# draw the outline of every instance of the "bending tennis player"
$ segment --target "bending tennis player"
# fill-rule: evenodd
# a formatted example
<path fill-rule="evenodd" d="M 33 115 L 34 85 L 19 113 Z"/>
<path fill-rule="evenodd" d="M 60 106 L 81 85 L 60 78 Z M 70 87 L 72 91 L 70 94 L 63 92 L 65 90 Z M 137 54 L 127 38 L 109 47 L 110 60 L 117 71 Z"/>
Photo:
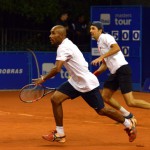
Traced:
<path fill-rule="evenodd" d="M 79 96 L 81 96 L 89 106 L 91 106 L 99 115 L 106 116 L 118 122 L 123 124 L 125 126 L 125 130 L 127 133 L 129 137 L 129 141 L 132 142 L 135 140 L 137 131 L 136 130 L 135 124 L 131 119 L 127 119 L 125 118 L 119 113 L 115 110 L 111 108 L 107 108 L 104 106 L 104 102 L 100 94 L 99 87 L 99 82 L 97 78 L 94 74 L 90 72 L 88 68 L 88 64 L 83 56 L 81 52 L 76 45 L 71 42 L 67 37 L 66 39 L 66 30 L 63 26 L 59 25 L 57 25 L 52 28 L 50 32 L 50 36 L 49 36 L 51 44 L 57 46 L 57 53 L 55 65 L 49 73 L 35 80 L 34 81 L 36 85 L 41 84 L 47 80 L 51 78 L 61 71 L 62 65 L 63 67 L 64 65 L 68 72 L 71 77 L 57 89 L 51 97 L 51 101 L 56 124 L 56 129 L 55 129 L 49 134 L 41 136 L 46 140 L 51 141 L 63 142 L 62 143 L 66 141 L 66 137 L 63 126 L 63 112 L 62 103 L 66 100 L 73 99 Z"/>

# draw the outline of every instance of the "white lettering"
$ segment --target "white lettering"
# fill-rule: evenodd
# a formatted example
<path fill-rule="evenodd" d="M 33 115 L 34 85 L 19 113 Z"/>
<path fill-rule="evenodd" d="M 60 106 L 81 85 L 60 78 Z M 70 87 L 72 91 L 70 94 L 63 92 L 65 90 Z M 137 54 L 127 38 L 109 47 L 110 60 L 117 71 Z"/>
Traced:
<path fill-rule="evenodd" d="M 130 19 L 121 19 L 115 18 L 115 25 L 130 25 L 132 20 Z"/>
<path fill-rule="evenodd" d="M 62 68 L 60 72 L 61 78 L 64 78 L 64 72 Z"/>
<path fill-rule="evenodd" d="M 11 69 L 11 74 L 14 74 L 15 70 L 16 69 Z"/>
<path fill-rule="evenodd" d="M 19 69 L 19 74 L 22 74 L 23 73 L 23 69 Z"/>
<path fill-rule="evenodd" d="M 55 66 L 54 63 L 43 63 L 42 66 L 42 74 L 46 74 Z M 61 69 L 60 73 L 60 77 L 63 79 L 65 79 L 66 77 L 66 80 L 69 76 L 68 72 L 66 70 L 62 69 Z M 55 78 L 55 76 L 52 78 L 51 79 Z"/>
<path fill-rule="evenodd" d="M 130 47 L 128 46 L 122 46 L 122 51 L 125 57 L 129 57 L 130 49 Z"/>
<path fill-rule="evenodd" d="M 122 18 L 131 18 L 132 16 L 132 14 L 115 14 L 115 17 Z"/>
<path fill-rule="evenodd" d="M 23 69 L 17 69 L 19 68 L 15 69 L 9 69 L 11 68 L 7 69 L 0 69 L 0 74 L 22 74 L 23 73 Z"/>
<path fill-rule="evenodd" d="M 70 77 L 69 76 L 68 72 L 63 70 L 64 69 L 61 69 L 60 74 L 62 79 L 66 78 Z"/>

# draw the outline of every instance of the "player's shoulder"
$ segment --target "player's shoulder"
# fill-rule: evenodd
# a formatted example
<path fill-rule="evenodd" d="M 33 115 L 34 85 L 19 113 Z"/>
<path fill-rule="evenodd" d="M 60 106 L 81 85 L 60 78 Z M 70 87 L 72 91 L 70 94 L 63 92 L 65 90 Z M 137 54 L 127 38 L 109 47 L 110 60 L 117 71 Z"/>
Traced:
<path fill-rule="evenodd" d="M 105 38 L 109 38 L 113 37 L 111 34 L 107 33 L 103 33 L 102 32 L 101 37 Z"/>
<path fill-rule="evenodd" d="M 101 39 L 105 40 L 103 41 L 111 40 L 115 40 L 113 36 L 111 34 L 105 33 L 101 35 Z"/>
<path fill-rule="evenodd" d="M 64 39 L 62 43 L 61 42 L 60 47 L 71 47 L 69 46 L 73 45 L 73 43 L 70 39 L 66 38 L 67 39 Z"/>
<path fill-rule="evenodd" d="M 63 50 L 63 52 L 72 53 L 72 50 L 75 49 L 75 45 L 72 41 L 67 38 L 65 39 L 64 39 L 62 43 L 59 45 L 57 50 L 58 52 L 62 52 Z"/>

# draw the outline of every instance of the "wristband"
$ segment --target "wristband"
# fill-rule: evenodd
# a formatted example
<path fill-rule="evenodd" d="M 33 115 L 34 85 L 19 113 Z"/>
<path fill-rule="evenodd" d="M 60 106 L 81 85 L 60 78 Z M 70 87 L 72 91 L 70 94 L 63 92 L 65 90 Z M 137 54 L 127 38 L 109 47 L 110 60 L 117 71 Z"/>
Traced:
<path fill-rule="evenodd" d="M 105 63 L 104 57 L 102 60 L 102 63 Z"/>
<path fill-rule="evenodd" d="M 42 81 L 46 81 L 44 79 L 44 76 L 41 76 Z"/>
<path fill-rule="evenodd" d="M 99 76 L 100 72 L 96 70 L 93 74 L 96 76 Z"/>

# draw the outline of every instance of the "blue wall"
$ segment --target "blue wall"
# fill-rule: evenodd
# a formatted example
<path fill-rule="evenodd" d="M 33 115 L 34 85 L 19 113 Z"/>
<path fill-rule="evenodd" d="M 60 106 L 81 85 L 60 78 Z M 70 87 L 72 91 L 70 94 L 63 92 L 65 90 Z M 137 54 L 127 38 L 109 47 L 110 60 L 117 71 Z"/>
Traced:
<path fill-rule="evenodd" d="M 0 52 L 0 90 L 14 90 L 19 89 L 25 85 L 29 83 L 31 83 L 33 78 L 37 78 L 38 76 L 36 65 L 33 55 L 29 52 L 20 52 L 16 51 L 18 52 Z M 36 52 L 37 60 L 38 58 L 40 74 L 44 74 L 48 72 L 53 66 L 55 61 L 56 53 L 50 52 Z M 68 74 L 65 68 L 62 68 L 61 72 L 53 78 L 49 80 L 45 83 L 44 82 L 45 86 L 54 87 L 56 87 L 63 82 L 67 80 L 68 76 Z M 147 77 L 150 77 L 150 70 L 147 63 L 143 61 L 143 69 L 142 76 L 146 78 L 143 78 L 143 81 L 145 81 Z M 90 65 L 92 58 L 91 53 L 86 53 L 82 53 L 89 64 L 89 68 L 92 72 L 96 69 L 94 67 Z M 147 51 L 146 55 L 147 53 L 146 57 L 144 54 L 143 58 L 145 58 L 150 64 L 149 53 Z M 108 72 L 108 71 L 102 75 L 106 80 Z M 103 86 L 103 81 L 100 80 L 101 85 L 101 89 Z M 135 88 L 134 86 L 134 90 L 137 90 L 136 86 Z M 136 73 L 134 70 L 133 74 Z M 136 66 L 139 62 L 137 62 Z M 136 69 L 136 68 L 137 67 L 133 68 Z"/>
<path fill-rule="evenodd" d="M 38 73 L 35 61 L 33 56 L 32 53 L 28 52 L 0 52 L 0 89 L 3 90 L 14 90 L 19 89 L 25 85 L 32 82 L 32 78 L 33 79 L 38 77 Z M 46 74 L 53 66 L 55 62 L 56 54 L 57 53 L 49 52 L 38 52 L 34 53 L 36 54 L 39 66 L 40 74 Z M 60 85 L 60 84 L 68 79 L 68 73 L 65 68 L 62 68 L 61 72 L 53 78 L 49 80 L 44 83 L 45 86 L 54 87 L 56 87 Z M 91 54 L 85 52 L 84 55 L 85 59 L 89 62 L 90 65 L 91 59 Z"/>
<path fill-rule="evenodd" d="M 142 73 L 142 79 L 143 83 L 147 78 L 150 78 L 150 36 L 149 38 L 150 34 L 150 8 L 143 8 L 143 16 L 142 25 L 143 23 L 142 28 L 143 32 L 142 37 L 142 64 L 143 68 Z"/>
<path fill-rule="evenodd" d="M 0 52 L 0 90 L 14 90 L 19 89 L 25 85 L 29 83 L 31 83 L 33 78 L 37 78 L 38 76 L 36 65 L 35 61 L 32 54 L 29 52 Z M 50 52 L 36 52 L 37 60 L 38 58 L 40 74 L 44 74 L 48 72 L 53 66 L 55 61 L 56 53 Z M 45 82 L 45 86 L 54 87 L 55 87 L 59 86 L 62 82 L 66 81 L 68 77 L 68 73 L 65 68 L 62 68 L 61 72 L 53 78 Z M 92 58 L 90 51 L 89 53 L 82 53 L 89 64 L 89 69 L 92 71 L 96 69 L 94 67 L 90 65 Z M 100 78 L 101 87 L 102 89 L 103 83 Z M 108 76 L 103 75 L 105 79 Z M 143 68 L 145 68 L 150 69 L 147 67 L 143 66 Z M 137 90 L 136 88 L 133 90 Z M 108 74 L 108 72 L 105 73 Z M 134 71 L 133 74 L 135 73 Z M 145 76 L 148 74 L 144 75 Z"/>

